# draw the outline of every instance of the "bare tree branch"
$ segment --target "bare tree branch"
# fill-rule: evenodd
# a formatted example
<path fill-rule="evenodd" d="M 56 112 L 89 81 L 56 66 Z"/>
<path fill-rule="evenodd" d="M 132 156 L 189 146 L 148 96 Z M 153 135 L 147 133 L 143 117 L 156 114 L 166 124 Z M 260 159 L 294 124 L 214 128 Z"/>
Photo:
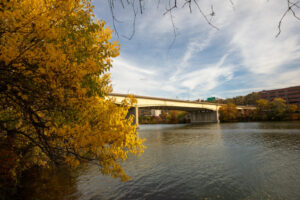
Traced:
<path fill-rule="evenodd" d="M 131 3 L 134 16 L 133 18 L 132 29 L 133 27 L 131 35 L 128 37 L 124 35 L 122 35 L 123 37 L 129 40 L 131 40 L 133 37 L 135 33 L 135 27 L 137 12 L 136 12 L 134 3 L 134 1 L 132 5 Z M 142 12 L 141 0 L 139 1 L 140 3 L 140 9 L 141 11 L 140 11 L 142 15 Z"/>
<path fill-rule="evenodd" d="M 196 7 L 201 15 L 209 26 L 213 27 L 214 29 L 219 30 L 219 28 L 212 23 L 213 18 L 216 13 L 215 13 L 213 5 L 211 5 L 211 10 L 209 14 L 205 14 L 205 13 L 202 9 L 197 0 L 184 0 L 180 1 L 176 0 L 168 0 L 167 3 L 168 5 L 162 15 L 170 14 L 170 20 L 173 28 L 173 32 L 175 39 L 177 35 L 174 19 L 174 15 L 172 12 L 178 8 L 179 5 L 182 8 L 188 6 L 189 12 L 192 13 L 192 8 Z M 109 5 L 112 18 L 113 27 L 115 31 L 115 33 L 119 38 L 119 35 L 117 27 L 117 23 L 121 23 L 117 18 L 115 12 L 115 3 L 119 2 L 124 10 L 126 7 L 130 7 L 133 11 L 132 32 L 129 36 L 121 36 L 127 39 L 132 39 L 135 33 L 135 28 L 136 20 L 138 13 L 143 14 L 145 10 L 144 6 L 145 2 L 144 0 L 108 0 Z M 300 20 L 300 16 L 295 12 L 300 10 L 300 1 L 286 0 L 287 4 L 287 8 L 281 17 L 278 23 L 278 32 L 276 35 L 277 38 L 281 33 L 281 27 L 284 19 L 290 12 L 296 19 Z M 157 0 L 157 6 L 156 4 L 157 10 L 161 4 L 161 0 Z M 228 0 L 234 9 L 235 9 L 233 0 Z M 182 6 L 178 4 L 182 1 Z"/>
<path fill-rule="evenodd" d="M 209 21 L 207 17 L 201 9 L 199 5 L 196 0 L 192 0 L 196 3 L 195 4 L 197 7 L 199 11 L 204 18 L 208 24 L 217 30 L 219 30 L 219 28 L 212 24 L 210 19 Z M 213 7 L 211 7 L 212 11 L 210 15 L 213 17 L 215 14 L 213 10 Z"/>
<path fill-rule="evenodd" d="M 114 0 L 108 0 L 110 11 L 112 18 L 113 25 L 115 33 L 119 39 L 119 35 L 115 22 L 118 21 L 115 16 L 114 11 Z M 121 3 L 124 7 L 123 1 L 121 0 Z"/>
<path fill-rule="evenodd" d="M 294 8 L 298 8 L 299 10 L 300 6 L 298 5 L 299 3 L 299 1 L 295 2 L 290 1 L 292 0 L 287 0 L 287 8 L 283 15 L 282 16 L 278 24 L 278 33 L 276 35 L 276 39 L 281 33 L 281 27 L 283 20 L 290 11 L 296 19 L 300 20 L 300 17 L 297 16 L 295 11 Z"/>
<path fill-rule="evenodd" d="M 169 49 L 171 49 L 171 48 L 174 44 L 176 40 L 177 36 L 176 28 L 174 22 L 172 12 L 172 10 L 170 10 L 169 15 L 170 13 L 171 24 L 172 22 L 173 32 L 174 36 L 170 46 Z M 175 1 L 175 6 L 178 6 L 176 4 L 176 0 Z M 170 1 L 169 2 L 170 4 Z"/>
<path fill-rule="evenodd" d="M 166 8 L 166 11 L 162 14 L 164 15 L 168 14 L 167 13 L 172 11 L 172 10 L 177 8 L 177 0 L 174 0 L 174 4 L 171 8 L 171 0 L 169 0 L 169 8 Z"/>
<path fill-rule="evenodd" d="M 122 37 L 127 38 L 125 39 L 131 40 L 133 37 L 135 33 L 135 28 L 136 20 L 138 13 L 143 14 L 144 12 L 144 0 L 126 0 L 127 4 L 126 6 L 123 0 L 108 0 L 108 2 L 112 18 L 113 27 L 115 31 L 115 33 L 119 38 L 119 33 L 117 27 L 117 23 L 121 23 L 117 18 L 115 12 L 115 5 L 117 1 L 121 4 L 122 8 L 126 9 L 127 6 L 131 7 L 133 13 L 132 30 L 133 28 L 132 33 L 128 36 L 122 35 Z M 211 21 L 215 14 L 214 9 L 213 11 L 213 6 L 211 6 L 211 13 L 208 15 L 212 18 L 208 19 L 208 18 L 201 9 L 196 0 L 184 0 L 182 7 L 188 6 L 189 8 L 190 13 L 192 13 L 192 9 L 195 5 L 199 11 L 204 18 L 207 23 L 208 24 L 214 28 L 218 30 L 218 28 L 214 25 L 213 25 Z M 172 11 L 178 8 L 178 0 L 168 0 L 168 5 L 163 15 L 169 14 L 170 15 L 170 19 L 173 29 L 174 38 L 172 44 L 175 42 L 177 36 L 176 25 L 175 27 L 174 16 L 172 12 Z M 158 9 L 161 2 L 162 1 L 158 0 L 157 5 L 157 9 Z"/>
<path fill-rule="evenodd" d="M 234 10 L 234 7 L 235 9 L 234 4 L 232 0 L 229 0 L 229 1 L 231 4 L 233 8 Z"/>

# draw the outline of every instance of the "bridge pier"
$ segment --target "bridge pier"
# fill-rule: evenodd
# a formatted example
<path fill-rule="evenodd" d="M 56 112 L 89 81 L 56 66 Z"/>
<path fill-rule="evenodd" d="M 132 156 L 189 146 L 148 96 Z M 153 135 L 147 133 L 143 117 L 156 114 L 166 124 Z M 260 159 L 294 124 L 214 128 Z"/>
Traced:
<path fill-rule="evenodd" d="M 135 107 L 131 107 L 128 111 L 127 116 L 128 119 L 132 114 L 134 117 L 132 124 L 136 124 L 138 128 L 139 123 L 138 118 L 139 118 L 138 113 L 138 108 L 136 105 Z"/>
<path fill-rule="evenodd" d="M 216 111 L 212 111 L 204 110 L 206 111 L 200 110 L 202 111 L 195 111 L 191 112 L 191 123 L 208 123 L 212 122 L 215 123 L 219 123 L 219 114 L 218 110 Z"/>

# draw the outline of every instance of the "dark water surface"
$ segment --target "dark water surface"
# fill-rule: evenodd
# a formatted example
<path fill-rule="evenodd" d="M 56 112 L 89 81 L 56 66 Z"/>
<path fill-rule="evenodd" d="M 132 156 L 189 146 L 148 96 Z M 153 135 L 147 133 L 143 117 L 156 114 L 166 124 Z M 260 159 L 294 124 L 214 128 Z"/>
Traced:
<path fill-rule="evenodd" d="M 47 187 L 59 187 L 58 191 L 65 190 L 65 194 L 52 199 L 81 199 L 85 200 L 118 199 L 161 199 L 165 200 L 172 199 L 224 199 L 228 200 L 243 199 L 300 200 L 300 122 L 268 122 L 266 123 L 236 123 L 193 125 L 141 125 L 138 132 L 142 138 L 146 138 L 145 144 L 147 148 L 141 157 L 131 156 L 123 165 L 124 170 L 132 177 L 132 181 L 124 182 L 100 175 L 96 167 L 91 166 L 81 172 L 67 184 L 52 186 Z M 47 195 L 54 197 L 55 193 Z M 37 191 L 44 193 L 37 187 Z"/>

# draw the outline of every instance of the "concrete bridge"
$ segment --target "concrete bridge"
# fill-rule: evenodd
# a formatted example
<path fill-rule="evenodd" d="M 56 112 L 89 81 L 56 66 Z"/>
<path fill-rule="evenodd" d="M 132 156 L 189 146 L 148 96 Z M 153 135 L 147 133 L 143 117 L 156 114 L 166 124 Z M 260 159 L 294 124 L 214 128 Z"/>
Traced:
<path fill-rule="evenodd" d="M 137 103 L 129 111 L 129 115 L 134 115 L 134 121 L 138 126 L 138 109 L 141 108 L 157 109 L 164 110 L 179 110 L 186 111 L 190 113 L 191 123 L 201 123 L 212 122 L 219 123 L 219 108 L 224 104 L 220 104 L 205 102 L 200 102 L 184 100 L 172 99 L 153 97 L 135 95 L 133 96 L 137 99 Z M 108 97 L 115 99 L 115 104 L 121 104 L 122 100 L 128 96 L 128 94 L 111 93 Z M 237 109 L 243 111 L 243 110 L 256 109 L 254 106 L 237 106 Z"/>

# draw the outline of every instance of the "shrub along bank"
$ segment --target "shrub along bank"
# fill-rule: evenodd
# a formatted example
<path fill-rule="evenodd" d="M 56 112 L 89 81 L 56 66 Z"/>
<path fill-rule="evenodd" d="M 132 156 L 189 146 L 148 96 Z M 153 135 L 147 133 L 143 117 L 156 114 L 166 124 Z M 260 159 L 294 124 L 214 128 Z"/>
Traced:
<path fill-rule="evenodd" d="M 232 103 L 228 103 L 220 108 L 220 121 L 223 122 L 246 121 L 275 121 L 296 120 L 300 120 L 300 111 L 297 105 L 290 104 L 286 104 L 285 100 L 281 98 L 276 98 L 270 102 L 264 99 L 260 99 L 256 101 L 257 109 L 255 110 L 247 110 L 241 111 L 237 110 L 236 105 Z"/>

